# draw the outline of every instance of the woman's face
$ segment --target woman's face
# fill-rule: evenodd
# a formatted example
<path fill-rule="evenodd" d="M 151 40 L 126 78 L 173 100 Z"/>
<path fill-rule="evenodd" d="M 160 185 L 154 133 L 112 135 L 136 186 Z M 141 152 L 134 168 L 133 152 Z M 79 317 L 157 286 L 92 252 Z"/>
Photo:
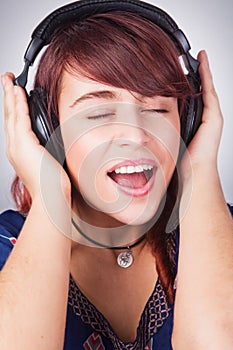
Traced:
<path fill-rule="evenodd" d="M 120 223 L 134 225 L 144 224 L 153 218 L 165 193 L 175 168 L 179 150 L 180 136 L 180 124 L 177 103 L 177 99 L 170 97 L 159 97 L 147 98 L 125 90 L 90 80 L 82 76 L 74 76 L 64 71 L 61 92 L 59 98 L 59 116 L 66 154 L 66 161 L 74 188 L 73 205 L 88 219 L 93 223 L 95 216 L 99 221 L 107 220 L 108 224 L 113 227 Z"/>

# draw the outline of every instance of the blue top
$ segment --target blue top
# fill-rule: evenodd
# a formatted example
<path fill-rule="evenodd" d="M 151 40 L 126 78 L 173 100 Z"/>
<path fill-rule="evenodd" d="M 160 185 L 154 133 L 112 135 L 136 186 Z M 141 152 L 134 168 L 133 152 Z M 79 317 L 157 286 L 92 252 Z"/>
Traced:
<path fill-rule="evenodd" d="M 159 279 L 157 281 L 153 292 L 147 302 L 143 311 L 138 327 L 135 341 L 126 343 L 122 342 L 118 337 L 107 320 L 83 294 L 70 275 L 70 285 L 68 299 L 66 328 L 64 350 L 125 350 L 172 350 L 171 343 L 171 338 L 173 323 L 173 308 L 168 305 L 167 300 Z M 7 210 L 0 215 L 0 269 L 2 268 L 16 242 L 25 219 L 19 212 L 11 210 Z M 233 215 L 233 207 L 229 207 Z M 177 253 L 175 259 L 177 262 Z"/>

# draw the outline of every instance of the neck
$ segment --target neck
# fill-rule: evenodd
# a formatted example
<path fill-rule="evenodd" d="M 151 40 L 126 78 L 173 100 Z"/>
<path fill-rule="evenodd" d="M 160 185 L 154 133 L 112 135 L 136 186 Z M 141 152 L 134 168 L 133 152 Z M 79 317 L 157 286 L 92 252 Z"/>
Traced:
<path fill-rule="evenodd" d="M 137 246 L 143 241 L 146 240 L 146 234 L 144 234 L 136 240 L 132 242 L 130 242 L 125 246 L 118 246 L 110 247 L 107 249 L 116 250 L 122 250 L 135 248 Z"/>
<path fill-rule="evenodd" d="M 77 242 L 83 245 L 100 248 L 126 247 L 140 240 L 142 236 L 144 236 L 147 231 L 146 225 L 141 225 L 136 226 L 124 224 L 118 221 L 106 214 L 91 208 L 86 209 L 87 203 L 84 208 L 82 205 L 82 200 L 79 206 L 76 205 L 77 201 L 73 200 L 73 204 L 72 207 L 73 211 L 72 224 L 72 239 Z"/>
<path fill-rule="evenodd" d="M 99 210 L 97 210 L 92 206 L 88 205 L 87 201 L 83 198 L 79 192 L 74 189 L 73 188 L 72 197 L 72 209 L 74 214 L 75 212 L 76 221 L 79 222 L 79 220 L 84 223 L 86 223 L 94 227 L 101 228 L 111 228 L 118 227 L 122 225 L 122 223 L 118 221 L 106 213 L 103 212 Z"/>
<path fill-rule="evenodd" d="M 136 245 L 142 241 L 146 236 L 145 232 L 144 227 L 137 227 L 132 226 L 124 225 L 118 227 L 114 227 L 106 228 L 94 226 L 87 223 L 75 215 L 73 215 L 72 222 L 72 236 L 73 240 L 84 245 L 100 248 L 113 249 L 121 249 L 125 248 L 129 246 Z"/>
<path fill-rule="evenodd" d="M 88 261 L 87 267 L 89 266 L 91 261 L 93 262 L 93 266 L 97 267 L 103 265 L 105 269 L 112 271 L 118 270 L 122 270 L 117 264 L 116 260 L 118 256 L 121 252 L 127 251 L 127 247 L 120 249 L 107 249 L 94 246 L 80 244 L 76 242 L 72 242 L 72 261 L 74 265 L 80 264 L 80 260 L 83 261 Z M 147 255 L 151 255 L 151 249 L 146 239 L 142 239 L 137 245 L 132 248 L 133 255 L 135 261 L 133 265 L 136 266 L 141 263 L 141 260 L 145 254 Z"/>

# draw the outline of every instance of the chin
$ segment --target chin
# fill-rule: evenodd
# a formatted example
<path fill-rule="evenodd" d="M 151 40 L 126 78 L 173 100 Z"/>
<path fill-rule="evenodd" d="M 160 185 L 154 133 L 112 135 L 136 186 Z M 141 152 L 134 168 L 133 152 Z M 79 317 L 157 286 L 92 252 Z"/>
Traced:
<path fill-rule="evenodd" d="M 132 205 L 118 213 L 112 214 L 111 216 L 116 220 L 120 222 L 125 225 L 136 226 L 145 226 L 147 231 L 148 230 L 155 224 L 159 217 L 163 208 L 164 202 L 163 204 L 164 201 L 159 200 L 158 202 L 154 201 L 152 202 L 154 203 L 146 203 L 148 204 L 144 206 L 136 205 Z"/>

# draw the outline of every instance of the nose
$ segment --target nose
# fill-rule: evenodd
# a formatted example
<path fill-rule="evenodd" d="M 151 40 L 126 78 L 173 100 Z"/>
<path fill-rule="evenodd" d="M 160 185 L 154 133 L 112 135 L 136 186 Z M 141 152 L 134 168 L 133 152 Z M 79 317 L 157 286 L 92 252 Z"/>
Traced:
<path fill-rule="evenodd" d="M 137 146 L 143 146 L 147 145 L 150 139 L 150 136 L 142 117 L 137 106 L 128 104 L 122 107 L 120 112 L 121 116 L 121 122 L 119 126 L 118 124 L 119 130 L 118 138 L 119 142 L 119 145 L 122 147 L 128 146 L 133 144 Z"/>

